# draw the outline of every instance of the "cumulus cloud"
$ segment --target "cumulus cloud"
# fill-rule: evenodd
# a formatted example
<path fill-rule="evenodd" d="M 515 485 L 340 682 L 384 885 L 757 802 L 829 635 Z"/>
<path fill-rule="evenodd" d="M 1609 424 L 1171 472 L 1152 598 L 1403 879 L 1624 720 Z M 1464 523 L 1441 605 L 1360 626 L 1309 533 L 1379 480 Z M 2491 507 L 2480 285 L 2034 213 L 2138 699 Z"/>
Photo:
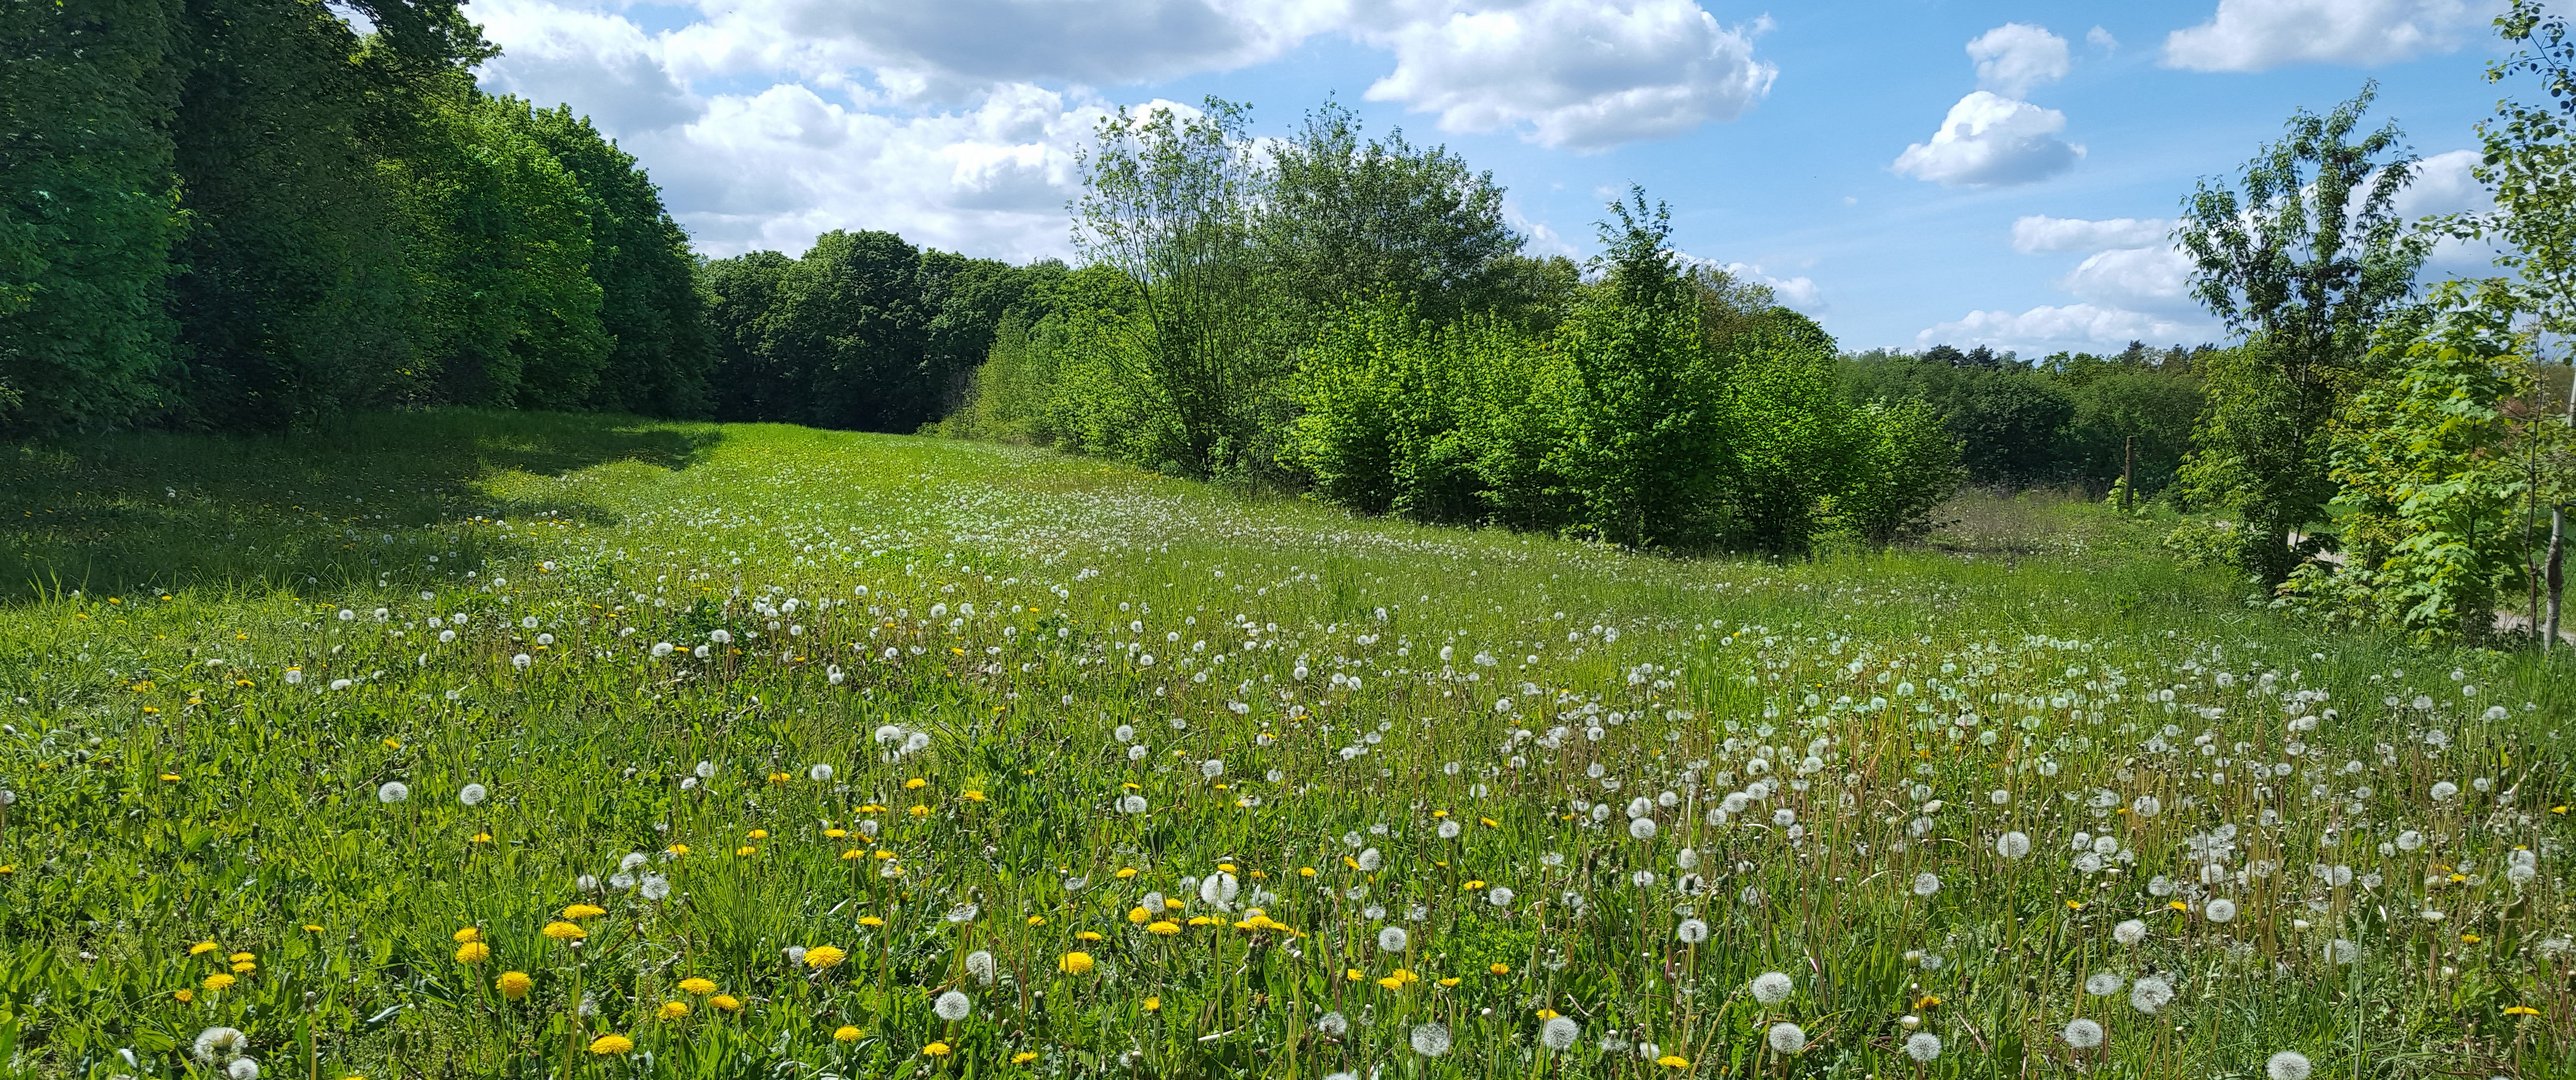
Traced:
<path fill-rule="evenodd" d="M 2395 198 L 2393 207 L 2400 217 L 2411 220 L 2431 215 L 2494 210 L 2493 194 L 2472 174 L 2483 158 L 2480 151 L 2462 149 L 2431 155 L 2420 161 L 2413 181 Z M 2428 267 L 2440 271 L 2463 272 L 2489 265 L 2499 250 L 2491 243 L 2451 238 L 2439 239 L 2428 256 Z"/>
<path fill-rule="evenodd" d="M 1966 50 L 1975 65 L 1980 87 L 2010 98 L 2024 98 L 2032 88 L 2064 78 L 2070 69 L 2068 41 L 2039 26 L 2009 21 L 1986 32 L 1967 43 Z"/>
<path fill-rule="evenodd" d="M 2209 21 L 2169 33 L 2162 52 L 2165 66 L 2202 71 L 2254 72 L 2297 63 L 2375 65 L 2455 49 L 2485 25 L 2502 5 L 2491 0 L 2221 0 Z"/>
<path fill-rule="evenodd" d="M 478 73 L 484 87 L 584 112 L 652 169 L 670 208 L 708 252 L 724 255 L 759 246 L 801 251 L 821 230 L 876 227 L 973 254 L 1025 258 L 1068 253 L 1065 205 L 1078 191 L 1075 154 L 1124 96 L 1106 89 L 1265 63 L 1320 37 L 1333 36 L 1379 52 L 1388 72 L 1370 96 L 1434 114 L 1451 130 L 1513 129 L 1544 145 L 1590 150 L 1736 117 L 1767 94 L 1777 68 L 1753 57 L 1752 40 L 1767 24 L 1723 26 L 1691 0 L 948 0 L 696 0 L 697 18 L 657 32 L 644 29 L 636 0 L 478 0 L 471 12 L 504 53 Z M 1534 225 L 1539 250 L 1572 250 L 1562 238 Z M 663 0 L 658 14 L 680 14 L 678 0 Z"/>
<path fill-rule="evenodd" d="M 2120 44 L 2116 37 L 2104 27 L 2097 25 L 2090 28 L 2085 35 L 2085 40 L 2089 45 L 2106 52 L 2116 51 Z"/>
<path fill-rule="evenodd" d="M 1131 84 L 1204 71 L 1228 70 L 1274 58 L 1314 35 L 1338 28 L 1352 18 L 1351 0 L 1101 0 L 1078 4 L 1049 0 L 737 0 L 704 4 L 711 16 L 671 34 L 678 65 L 690 75 L 785 71 L 810 80 L 827 79 L 856 68 L 872 69 L 891 92 L 905 96 L 957 97 L 1000 82 L 1070 82 L 1091 85 Z"/>
<path fill-rule="evenodd" d="M 896 117 L 842 104 L 802 84 L 786 82 L 751 94 L 712 97 L 703 116 L 682 128 L 649 136 L 635 150 L 654 165 L 675 213 L 706 252 L 721 256 L 761 247 L 800 252 L 817 234 L 836 228 L 893 230 L 915 243 L 1013 260 L 1066 255 L 1070 245 L 1064 207 L 1080 187 L 1074 154 L 1109 110 L 1107 103 L 1023 84 L 1005 85 L 987 93 L 971 108 Z"/>
<path fill-rule="evenodd" d="M 1894 162 L 1896 172 L 1949 186 L 1991 186 L 2035 182 L 2068 169 L 2083 156 L 2084 148 L 2056 137 L 2065 127 L 2064 113 L 1980 89 L 1965 96 L 1950 109 L 1940 129 L 1927 142 L 1910 145 Z"/>
<path fill-rule="evenodd" d="M 2084 303 L 2034 307 L 2017 313 L 2003 310 L 1976 310 L 1957 320 L 1939 323 L 1917 333 L 1917 347 L 1946 343 L 1959 346 L 1986 345 L 2034 356 L 2061 350 L 2116 350 L 2132 340 L 2166 342 L 2208 339 L 2207 327 L 2142 312 Z"/>
<path fill-rule="evenodd" d="M 571 8 L 536 0 L 482 0 L 471 13 L 484 27 L 488 39 L 506 46 L 503 55 L 488 63 L 480 74 L 485 86 L 526 98 L 543 107 L 567 102 L 611 133 L 624 135 L 662 129 L 694 117 L 700 105 L 664 65 L 660 43 L 623 15 Z"/>
<path fill-rule="evenodd" d="M 1367 89 L 1366 97 L 1436 114 L 1442 129 L 1462 133 L 1514 128 L 1541 145 L 1585 150 L 1684 132 L 1709 121 L 1733 119 L 1768 94 L 1778 69 L 1754 57 L 1753 38 L 1762 26 L 1725 27 L 1692 0 L 1534 0 L 1514 6 L 1472 10 L 1460 4 L 1367 36 L 1393 51 L 1394 70 Z"/>
<path fill-rule="evenodd" d="M 2116 218 L 2110 219 L 2061 218 L 2042 215 L 2026 215 L 2015 220 L 2011 234 L 2011 247 L 2024 255 L 2119 247 L 2142 246 L 2166 239 L 2175 223 L 2168 219 Z"/>
<path fill-rule="evenodd" d="M 2171 244 L 2108 249 L 2090 254 L 2058 284 L 2068 292 L 2089 303 L 2113 309 L 2127 308 L 2167 314 L 2197 310 L 2189 291 L 2193 264 L 2187 254 Z"/>

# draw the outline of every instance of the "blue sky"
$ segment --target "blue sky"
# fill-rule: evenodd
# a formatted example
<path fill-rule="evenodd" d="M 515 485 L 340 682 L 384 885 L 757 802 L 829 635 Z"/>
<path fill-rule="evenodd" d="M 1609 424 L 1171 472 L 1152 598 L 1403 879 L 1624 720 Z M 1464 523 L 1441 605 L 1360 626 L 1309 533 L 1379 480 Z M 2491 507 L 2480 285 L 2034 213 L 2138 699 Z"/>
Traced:
<path fill-rule="evenodd" d="M 476 0 L 467 9 L 506 52 L 483 71 L 485 86 L 585 111 L 650 169 L 701 249 L 720 256 L 763 246 L 798 253 L 825 229 L 891 229 L 924 244 L 1017 261 L 1071 252 L 1064 205 L 1079 185 L 1073 155 L 1108 109 L 1219 96 L 1252 103 L 1257 133 L 1285 133 L 1329 93 L 1358 112 L 1370 128 L 1446 145 L 1496 176 L 1533 251 L 1588 255 L 1602 204 L 1634 182 L 1673 205 L 1677 248 L 1766 281 L 1852 348 L 1986 343 L 2024 353 L 2217 339 L 2219 332 L 2184 296 L 2184 266 L 2163 237 L 2196 177 L 2232 172 L 2300 106 L 2324 111 L 2377 78 L 2376 117 L 2397 119 L 2426 166 L 2404 209 L 2422 214 L 2481 206 L 2467 151 L 2500 90 L 2482 77 L 2496 53 L 2490 0 L 2179 0 L 2133 3 L 1826 0 L 1770 5 L 1721 0 L 919 0 Z M 2480 273 L 2484 254 L 2451 246 L 2435 271 Z"/>

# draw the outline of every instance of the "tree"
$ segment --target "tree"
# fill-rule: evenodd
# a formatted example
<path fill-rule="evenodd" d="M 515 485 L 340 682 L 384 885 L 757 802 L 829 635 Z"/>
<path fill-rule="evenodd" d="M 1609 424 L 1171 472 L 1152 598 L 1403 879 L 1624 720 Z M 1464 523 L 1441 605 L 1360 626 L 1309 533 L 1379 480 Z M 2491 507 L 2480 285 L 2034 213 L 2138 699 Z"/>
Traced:
<path fill-rule="evenodd" d="M 923 307 L 920 280 L 922 252 L 895 234 L 881 231 L 849 232 L 836 230 L 822 235 L 782 282 L 777 320 L 765 340 L 806 397 L 803 409 L 790 415 L 819 426 L 879 431 L 911 431 L 926 419 L 916 410 L 923 359 L 928 342 L 929 313 Z"/>
<path fill-rule="evenodd" d="M 427 101 L 404 155 L 381 170 L 389 185 L 401 193 L 411 233 L 406 261 L 415 307 L 412 338 L 421 382 L 430 400 L 493 407 L 583 408 L 592 401 L 611 363 L 612 341 L 602 322 L 602 289 L 593 275 L 592 204 L 579 180 L 530 133 L 525 103 L 481 95 L 459 75 L 441 97 Z"/>
<path fill-rule="evenodd" d="M 2493 117 L 2478 124 L 2484 155 L 2474 174 L 2494 194 L 2495 210 L 2453 216 L 2443 223 L 2456 235 L 2505 241 L 2495 261 L 2514 275 L 2517 304 L 2532 315 L 2535 331 L 2555 337 L 2572 372 L 2564 407 L 2564 424 L 2576 432 L 2576 353 L 2562 344 L 2576 334 L 2576 180 L 2576 72 L 2576 43 L 2563 16 L 2551 14 L 2536 0 L 2516 0 L 2496 22 L 2500 35 L 2517 50 L 2487 69 L 2490 83 L 2523 73 L 2537 78 L 2551 102 L 2546 106 L 2501 99 Z M 2542 611 L 2537 613 L 2543 649 L 2555 648 L 2561 624 L 2571 492 L 2576 492 L 2576 482 L 2560 477 L 2547 501 L 2551 533 L 2540 571 Z"/>
<path fill-rule="evenodd" d="M 579 187 L 591 237 L 587 271 L 599 291 L 598 318 L 610 346 L 591 407 L 667 416 L 703 415 L 710 409 L 707 381 L 714 357 L 694 281 L 696 264 L 685 233 L 665 210 L 658 190 L 637 161 L 566 106 L 534 110 L 512 98 L 503 98 L 503 112 L 557 160 Z"/>
<path fill-rule="evenodd" d="M 706 263 L 700 272 L 699 284 L 716 358 L 709 382 L 716 418 L 733 421 L 788 418 L 803 403 L 803 388 L 772 348 L 785 286 L 796 262 L 779 252 L 764 250 Z"/>
<path fill-rule="evenodd" d="M 0 24 L 0 137 L 0 429 L 57 430 L 120 425 L 142 416 L 159 402 L 175 327 L 166 310 L 169 251 L 179 223 L 170 132 L 178 86 L 172 56 L 181 34 L 177 5 L 169 0 L 99 0 L 80 4 L 11 4 Z"/>
<path fill-rule="evenodd" d="M 1257 226 L 1271 295 L 1294 342 L 1307 340 L 1320 320 L 1377 290 L 1392 290 L 1432 325 L 1448 325 L 1470 311 L 1493 307 L 1521 243 L 1502 218 L 1502 188 L 1443 147 L 1416 148 L 1399 131 L 1363 141 L 1361 122 L 1345 107 L 1330 101 L 1308 115 L 1300 131 L 1273 147 Z"/>
<path fill-rule="evenodd" d="M 1243 106 L 1211 97 L 1198 112 L 1161 107 L 1138 114 L 1123 109 L 1100 123 L 1095 144 L 1080 156 L 1086 189 L 1077 204 L 1076 245 L 1087 259 L 1122 272 L 1136 294 L 1135 357 L 1157 396 L 1168 402 L 1182 442 L 1169 468 L 1202 477 L 1246 461 L 1261 422 L 1256 418 L 1281 372 L 1253 347 L 1261 299 L 1252 236 L 1260 179 L 1244 128 L 1247 112 Z"/>
<path fill-rule="evenodd" d="M 2409 294 L 2430 240 L 2411 231 L 2394 210 L 2394 199 L 2412 178 L 2414 162 L 2393 122 L 2355 140 L 2353 136 L 2375 95 L 2375 83 L 2325 116 L 2299 109 L 2284 135 L 2244 166 L 2241 194 L 2220 181 L 2204 179 L 2188 201 L 2176 236 L 2192 259 L 2195 297 L 2249 343 L 2206 374 L 2211 400 L 2183 474 L 2197 496 L 2237 517 L 2236 558 L 2263 586 L 2276 586 L 2324 541 L 2311 537 L 2293 547 L 2292 536 L 2319 523 L 2336 487 L 2329 475 L 2329 425 L 2367 381 L 2369 328 Z"/>
<path fill-rule="evenodd" d="M 179 328 L 182 391 L 187 420 L 204 426 L 273 427 L 399 396 L 418 370 L 416 311 L 397 200 L 376 169 L 383 149 L 374 139 L 387 98 L 408 94 L 407 84 L 387 81 L 408 67 L 359 63 L 365 44 L 342 17 L 322 5 L 273 0 L 202 0 L 188 4 L 173 160 L 188 224 L 175 249 L 172 306 Z M 388 4 L 386 10 L 408 25 L 412 9 Z"/>
<path fill-rule="evenodd" d="M 2356 394 L 2334 439 L 2332 476 L 2341 486 L 2338 502 L 2349 524 L 2341 563 L 2310 563 L 2294 575 L 2288 593 L 2409 630 L 2419 641 L 2442 642 L 2489 637 L 2501 586 L 2520 567 L 2523 535 L 2515 520 L 2530 482 L 2510 446 L 2517 433 L 2506 405 L 2527 390 L 2528 368 L 2514 352 L 2513 303 L 2500 283 L 2489 283 L 2475 299 L 2450 282 L 2421 317 L 2392 320 L 2377 346 L 2391 377 Z"/>
<path fill-rule="evenodd" d="M 1641 188 L 1632 188 L 1628 200 L 1609 203 L 1610 217 L 1598 225 L 1604 252 L 1594 262 L 1603 282 L 1587 294 L 1560 332 L 1560 347 L 1570 359 L 1585 396 L 1574 441 L 1558 449 L 1564 474 L 1575 479 L 1584 499 L 1582 526 L 1600 539 L 1631 547 L 1693 547 L 1713 542 L 1723 531 L 1721 496 L 1728 482 L 1716 468 L 1724 454 L 1725 388 L 1703 342 L 1700 299 L 1669 248 L 1670 208 L 1660 203 L 1649 205 Z"/>

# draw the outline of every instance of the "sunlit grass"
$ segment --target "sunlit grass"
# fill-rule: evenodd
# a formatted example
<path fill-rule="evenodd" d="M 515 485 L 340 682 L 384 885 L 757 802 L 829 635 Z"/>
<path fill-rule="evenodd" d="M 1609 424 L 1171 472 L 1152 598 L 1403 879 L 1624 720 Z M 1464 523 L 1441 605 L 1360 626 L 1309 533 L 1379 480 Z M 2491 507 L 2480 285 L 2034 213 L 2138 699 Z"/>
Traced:
<path fill-rule="evenodd" d="M 1652 559 L 1524 536 L 1378 523 L 1021 449 L 771 428 L 447 413 L 368 418 L 301 440 L 140 437 L 7 457 L 0 616 L 0 1056 L 40 1076 L 214 1075 L 243 1055 L 271 1075 L 877 1075 L 2262 1076 L 2276 1053 L 2303 1054 L 2317 1076 L 2567 1076 L 2576 1041 L 2567 728 L 2576 678 L 2531 656 L 2426 652 L 2243 609 L 2237 583 L 2165 559 L 2149 526 L 2067 503 L 1963 507 L 1955 517 L 2030 526 L 1954 532 L 1943 549 L 1780 565 Z M 201 1033 L 224 1027 L 245 1038 L 195 1054 Z"/>

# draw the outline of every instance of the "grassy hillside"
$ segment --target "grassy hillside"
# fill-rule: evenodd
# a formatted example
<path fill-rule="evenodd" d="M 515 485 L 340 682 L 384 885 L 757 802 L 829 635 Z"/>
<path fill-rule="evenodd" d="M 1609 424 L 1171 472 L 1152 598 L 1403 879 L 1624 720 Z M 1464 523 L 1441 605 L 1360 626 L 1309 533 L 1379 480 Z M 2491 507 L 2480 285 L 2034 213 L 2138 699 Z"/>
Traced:
<path fill-rule="evenodd" d="M 2147 528 L 2083 507 L 1979 503 L 1939 549 L 1781 565 L 1653 559 L 1527 536 L 1404 527 L 1015 448 L 798 430 L 453 412 L 360 418 L 330 432 L 266 441 L 157 436 L 0 451 L 0 1060 L 40 1076 L 212 1075 L 243 1055 L 273 1076 L 624 1075 L 1648 1076 L 2291 1076 L 2296 1052 L 2321 1076 L 2576 1076 L 2576 896 L 2567 883 L 2576 674 L 2529 657 L 2427 652 L 2244 610 L 2235 583 L 2164 559 Z"/>

